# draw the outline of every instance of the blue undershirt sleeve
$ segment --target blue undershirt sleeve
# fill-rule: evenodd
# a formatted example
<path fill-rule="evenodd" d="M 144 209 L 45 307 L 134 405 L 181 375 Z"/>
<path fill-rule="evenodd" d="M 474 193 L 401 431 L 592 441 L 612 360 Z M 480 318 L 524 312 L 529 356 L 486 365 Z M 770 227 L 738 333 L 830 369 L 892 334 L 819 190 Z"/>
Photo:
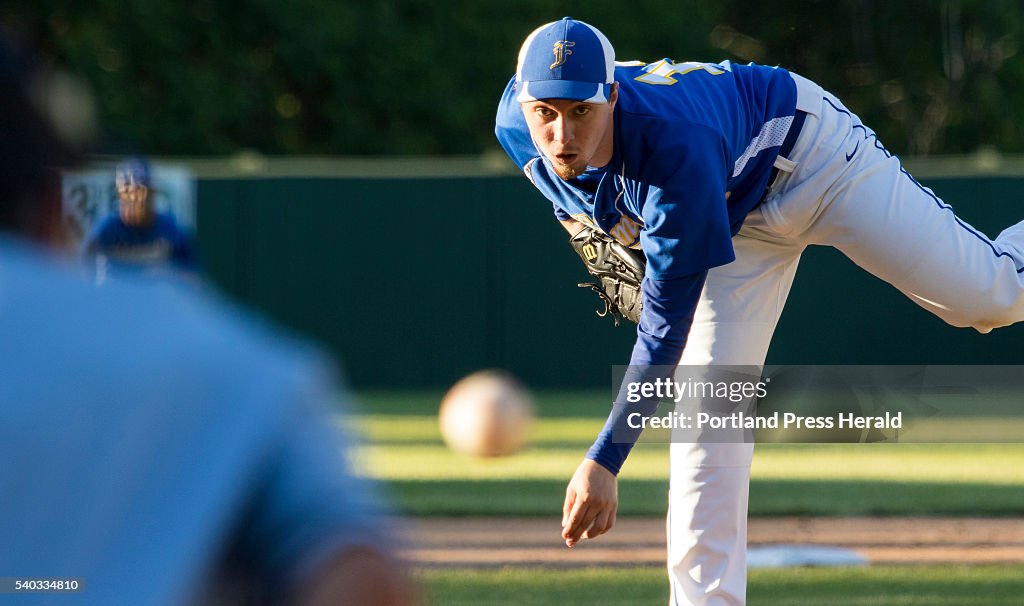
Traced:
<path fill-rule="evenodd" d="M 697 304 L 707 276 L 707 270 L 671 280 L 659 280 L 646 277 L 642 283 L 644 305 L 638 328 L 638 338 L 634 347 L 626 377 L 621 385 L 608 420 L 586 456 L 617 475 L 642 430 L 629 427 L 627 416 L 633 413 L 652 415 L 659 404 L 656 399 L 627 404 L 626 391 L 628 383 L 635 381 L 649 382 L 659 378 L 669 378 L 672 368 L 678 364 L 693 320 Z"/>

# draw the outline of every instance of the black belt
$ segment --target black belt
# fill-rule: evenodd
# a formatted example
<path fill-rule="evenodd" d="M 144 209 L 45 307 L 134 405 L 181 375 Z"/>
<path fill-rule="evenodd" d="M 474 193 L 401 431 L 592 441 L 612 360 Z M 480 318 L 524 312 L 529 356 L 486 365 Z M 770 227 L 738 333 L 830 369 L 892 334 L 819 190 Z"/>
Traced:
<path fill-rule="evenodd" d="M 794 115 L 793 120 L 779 151 L 779 156 L 788 159 L 796 143 L 807 116 L 807 112 L 797 109 Z M 778 168 L 773 166 L 768 181 L 766 191 L 771 188 L 777 178 L 780 171 Z"/>

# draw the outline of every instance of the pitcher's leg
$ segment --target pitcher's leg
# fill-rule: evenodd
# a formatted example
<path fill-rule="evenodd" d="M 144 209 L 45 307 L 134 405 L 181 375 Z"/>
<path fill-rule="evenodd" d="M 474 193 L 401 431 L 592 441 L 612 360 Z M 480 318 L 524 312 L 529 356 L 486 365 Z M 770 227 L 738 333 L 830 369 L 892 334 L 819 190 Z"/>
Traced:
<path fill-rule="evenodd" d="M 971 326 L 982 332 L 1024 320 L 1024 225 L 1019 224 L 1006 230 L 996 239 L 990 239 L 955 215 L 952 208 L 912 178 L 866 129 L 852 128 L 844 145 L 850 150 L 840 178 L 825 196 L 821 214 L 807 235 L 811 242 L 835 246 L 861 267 L 893 285 L 917 303 L 954 326 Z M 847 111 L 840 106 L 831 110 L 838 113 Z M 855 116 L 849 115 L 853 124 L 859 123 Z"/>
<path fill-rule="evenodd" d="M 691 441 L 672 443 L 668 527 L 668 570 L 671 586 L 671 605 L 744 605 L 746 589 L 746 553 L 747 499 L 753 444 Z M 681 362 L 685 366 L 724 365 L 735 366 L 762 366 L 769 344 L 794 276 L 801 248 L 789 243 L 772 243 L 744 236 L 743 232 L 733 240 L 738 259 L 734 263 L 712 270 L 709 274 Z M 755 216 L 750 222 L 753 229 L 757 222 Z"/>
<path fill-rule="evenodd" d="M 669 558 L 668 563 L 671 586 L 671 605 L 745 605 L 746 585 L 746 542 L 748 490 L 753 443 L 672 443 L 671 448 L 671 474 L 667 530 Z"/>

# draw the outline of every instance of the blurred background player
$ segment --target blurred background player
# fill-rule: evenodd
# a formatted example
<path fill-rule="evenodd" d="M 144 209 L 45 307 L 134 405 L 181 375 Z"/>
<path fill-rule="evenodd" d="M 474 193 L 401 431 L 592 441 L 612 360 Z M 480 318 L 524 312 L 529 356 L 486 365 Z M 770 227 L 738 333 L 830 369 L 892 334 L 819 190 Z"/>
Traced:
<path fill-rule="evenodd" d="M 156 211 L 150 163 L 143 157 L 130 157 L 118 164 L 115 171 L 115 182 L 119 203 L 119 212 L 104 219 L 84 238 L 80 248 L 82 256 L 95 264 L 97 282 L 104 282 L 111 266 L 118 269 L 135 270 L 147 275 L 163 274 L 170 270 L 192 272 L 196 270 L 196 258 L 190 237 L 178 225 L 173 215 Z"/>
<path fill-rule="evenodd" d="M 348 443 L 333 418 L 338 391 L 328 364 L 318 353 L 261 327 L 235 310 L 203 296 L 127 279 L 97 291 L 40 250 L 59 229 L 59 175 L 50 167 L 67 164 L 74 156 L 54 133 L 44 111 L 27 93 L 33 74 L 30 59 L 0 33 L 0 162 L 0 291 L 0 358 L 0 426 L 5 430 L 0 445 L 0 483 L 6 491 L 0 509 L 0 576 L 7 581 L 0 603 L 119 604 L 149 605 L 262 603 L 384 605 L 411 603 L 410 584 L 393 554 L 393 536 L 366 482 L 352 475 L 341 455 Z M 21 597 L 12 592 L 15 580 L 80 578 L 82 592 Z"/>

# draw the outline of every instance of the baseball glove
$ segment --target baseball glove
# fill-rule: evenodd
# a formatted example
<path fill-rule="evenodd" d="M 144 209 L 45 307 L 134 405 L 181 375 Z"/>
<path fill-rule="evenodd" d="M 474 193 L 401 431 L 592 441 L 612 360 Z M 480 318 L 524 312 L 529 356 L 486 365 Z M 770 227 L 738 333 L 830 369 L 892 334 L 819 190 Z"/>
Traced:
<path fill-rule="evenodd" d="M 611 314 L 617 327 L 623 317 L 638 324 L 642 307 L 641 283 L 645 272 L 646 259 L 643 253 L 624 246 L 605 234 L 589 227 L 585 227 L 570 238 L 570 244 L 583 261 L 589 273 L 596 278 L 598 282 L 579 283 L 578 287 L 591 289 L 601 298 L 605 308 L 596 312 L 600 318 Z"/>

